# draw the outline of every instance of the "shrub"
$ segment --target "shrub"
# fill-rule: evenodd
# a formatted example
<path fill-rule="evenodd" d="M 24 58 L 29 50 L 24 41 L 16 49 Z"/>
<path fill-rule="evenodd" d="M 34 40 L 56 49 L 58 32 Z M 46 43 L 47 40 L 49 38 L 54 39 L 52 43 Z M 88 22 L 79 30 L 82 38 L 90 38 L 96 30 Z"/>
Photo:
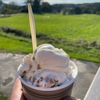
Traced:
<path fill-rule="evenodd" d="M 91 41 L 90 44 L 91 46 L 96 47 L 97 45 L 97 41 L 95 40 L 93 41 Z"/>
<path fill-rule="evenodd" d="M 99 49 L 100 49 L 100 41 L 97 41 L 96 44 L 96 48 Z"/>
<path fill-rule="evenodd" d="M 27 33 L 26 32 L 21 30 L 8 27 L 1 27 L 2 30 L 7 33 L 11 33 L 16 35 L 17 36 L 21 36 L 29 38 L 31 37 L 31 35 Z"/>

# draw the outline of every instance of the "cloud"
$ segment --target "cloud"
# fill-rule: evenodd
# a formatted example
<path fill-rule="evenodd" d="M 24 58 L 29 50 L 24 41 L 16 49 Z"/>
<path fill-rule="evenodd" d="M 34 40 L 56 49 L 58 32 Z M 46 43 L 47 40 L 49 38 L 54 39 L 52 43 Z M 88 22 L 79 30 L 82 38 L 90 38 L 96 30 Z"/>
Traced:
<path fill-rule="evenodd" d="M 2 0 L 3 2 L 8 4 L 10 1 L 11 0 Z"/>
<path fill-rule="evenodd" d="M 64 3 L 62 4 L 67 3 L 77 3 L 75 4 L 80 3 L 85 3 L 96 2 L 100 2 L 100 0 L 43 0 L 41 1 L 47 2 L 51 4 L 57 4 Z M 19 5 L 24 5 L 25 0 L 1 0 L 5 3 L 8 3 L 13 1 L 17 3 Z"/>
<path fill-rule="evenodd" d="M 9 4 L 9 2 L 14 2 L 18 4 L 19 5 L 23 5 L 25 1 L 26 0 L 2 0 L 3 2 Z"/>
<path fill-rule="evenodd" d="M 66 3 L 76 3 L 74 4 L 81 3 L 87 3 L 100 2 L 100 0 L 41 0 L 43 1 L 51 3 L 49 4 L 53 4 Z"/>
<path fill-rule="evenodd" d="M 45 2 L 50 2 L 48 3 L 53 4 L 58 3 L 56 4 L 61 3 L 75 3 L 75 0 L 42 0 Z"/>

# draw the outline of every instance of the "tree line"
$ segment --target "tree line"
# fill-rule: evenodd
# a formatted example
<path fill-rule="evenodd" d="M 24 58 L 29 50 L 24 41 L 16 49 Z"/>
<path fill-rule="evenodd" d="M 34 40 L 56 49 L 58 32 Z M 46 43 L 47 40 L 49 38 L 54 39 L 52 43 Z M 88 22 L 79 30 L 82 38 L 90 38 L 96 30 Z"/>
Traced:
<path fill-rule="evenodd" d="M 68 6 L 63 8 L 63 14 L 100 14 L 100 3 L 87 3 L 83 4 L 75 4 L 72 6 L 71 4 L 69 8 Z"/>
<path fill-rule="evenodd" d="M 82 13 L 91 14 L 100 14 L 100 2 L 95 3 L 91 3 L 77 4 L 57 4 L 51 5 L 47 2 L 42 2 L 42 0 L 25 0 L 24 6 L 20 6 L 15 3 L 16 2 L 11 2 L 8 4 L 2 2 L 2 0 L 0 0 L 0 14 L 9 14 L 22 13 L 26 13 L 28 12 L 27 3 L 31 3 L 32 7 L 34 13 L 62 13 L 63 15 L 70 14 L 84 14 Z"/>
<path fill-rule="evenodd" d="M 52 9 L 51 5 L 47 2 L 42 2 L 42 0 L 25 0 L 24 6 L 20 6 L 18 5 L 14 2 L 9 2 L 9 4 L 3 3 L 2 0 L 0 0 L 0 14 L 9 14 L 22 13 L 27 13 L 28 11 L 27 4 L 30 3 L 31 3 L 32 8 L 34 13 L 51 13 Z"/>

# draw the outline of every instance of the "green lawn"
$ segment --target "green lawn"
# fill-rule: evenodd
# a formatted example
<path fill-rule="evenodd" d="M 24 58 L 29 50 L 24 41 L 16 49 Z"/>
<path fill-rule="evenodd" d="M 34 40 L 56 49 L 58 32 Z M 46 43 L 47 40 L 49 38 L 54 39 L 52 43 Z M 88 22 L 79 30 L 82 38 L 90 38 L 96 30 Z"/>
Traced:
<path fill-rule="evenodd" d="M 99 34 L 100 30 L 99 25 L 100 27 L 100 16 L 98 15 L 91 15 L 93 14 L 89 15 L 85 14 L 81 15 L 68 15 L 64 16 L 59 14 L 47 14 L 41 15 L 35 14 L 34 17 L 35 17 L 36 31 L 39 33 L 41 33 L 49 35 L 53 37 L 61 37 L 69 40 L 73 40 L 86 39 L 87 41 L 96 40 L 100 40 L 100 36 Z M 28 14 L 18 14 L 16 15 L 12 15 L 11 17 L 1 18 L 0 19 L 0 26 L 8 26 L 10 27 L 19 29 L 27 31 L 29 33 L 30 28 L 29 27 L 29 23 Z"/>
<path fill-rule="evenodd" d="M 21 29 L 29 32 L 29 24 L 28 20 L 29 22 L 28 18 L 28 14 L 17 14 L 15 15 L 10 16 L 12 17 L 8 17 L 0 18 L 0 26 L 8 26 L 14 28 Z"/>
<path fill-rule="evenodd" d="M 100 27 L 99 29 L 100 23 L 100 15 L 96 15 L 90 14 L 91 15 L 86 14 L 78 15 L 65 15 L 65 16 L 58 14 L 44 14 L 42 15 L 36 14 L 34 15 L 36 28 L 37 35 L 37 39 L 38 45 L 44 43 L 50 43 L 57 47 L 62 48 L 71 56 L 69 57 L 80 59 L 88 60 L 98 62 L 100 62 L 100 50 L 99 52 L 100 46 Z M 1 30 L 0 33 L 0 50 L 7 51 L 5 52 L 22 53 L 28 53 L 32 52 L 31 38 L 19 37 L 11 34 L 7 34 Z M 28 14 L 18 14 L 14 15 L 10 16 L 12 17 L 0 18 L 0 27 L 7 26 L 13 28 L 22 30 L 26 32 L 28 33 L 26 34 L 30 34 L 30 30 L 29 23 Z"/>

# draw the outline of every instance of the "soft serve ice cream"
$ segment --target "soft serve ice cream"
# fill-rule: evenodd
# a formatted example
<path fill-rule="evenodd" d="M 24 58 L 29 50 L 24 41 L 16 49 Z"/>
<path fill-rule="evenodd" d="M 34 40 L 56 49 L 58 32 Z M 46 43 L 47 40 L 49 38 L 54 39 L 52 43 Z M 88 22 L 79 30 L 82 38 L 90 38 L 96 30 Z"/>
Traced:
<path fill-rule="evenodd" d="M 23 80 L 29 84 L 39 87 L 49 88 L 56 87 L 62 85 L 65 81 L 69 81 L 73 78 L 74 72 L 75 70 L 73 66 L 70 66 L 70 60 L 69 55 L 65 53 L 62 49 L 55 48 L 55 47 L 49 44 L 43 44 L 38 47 L 37 48 L 34 52 L 33 54 L 30 54 L 24 57 L 21 66 L 19 73 L 20 75 L 23 79 Z"/>

